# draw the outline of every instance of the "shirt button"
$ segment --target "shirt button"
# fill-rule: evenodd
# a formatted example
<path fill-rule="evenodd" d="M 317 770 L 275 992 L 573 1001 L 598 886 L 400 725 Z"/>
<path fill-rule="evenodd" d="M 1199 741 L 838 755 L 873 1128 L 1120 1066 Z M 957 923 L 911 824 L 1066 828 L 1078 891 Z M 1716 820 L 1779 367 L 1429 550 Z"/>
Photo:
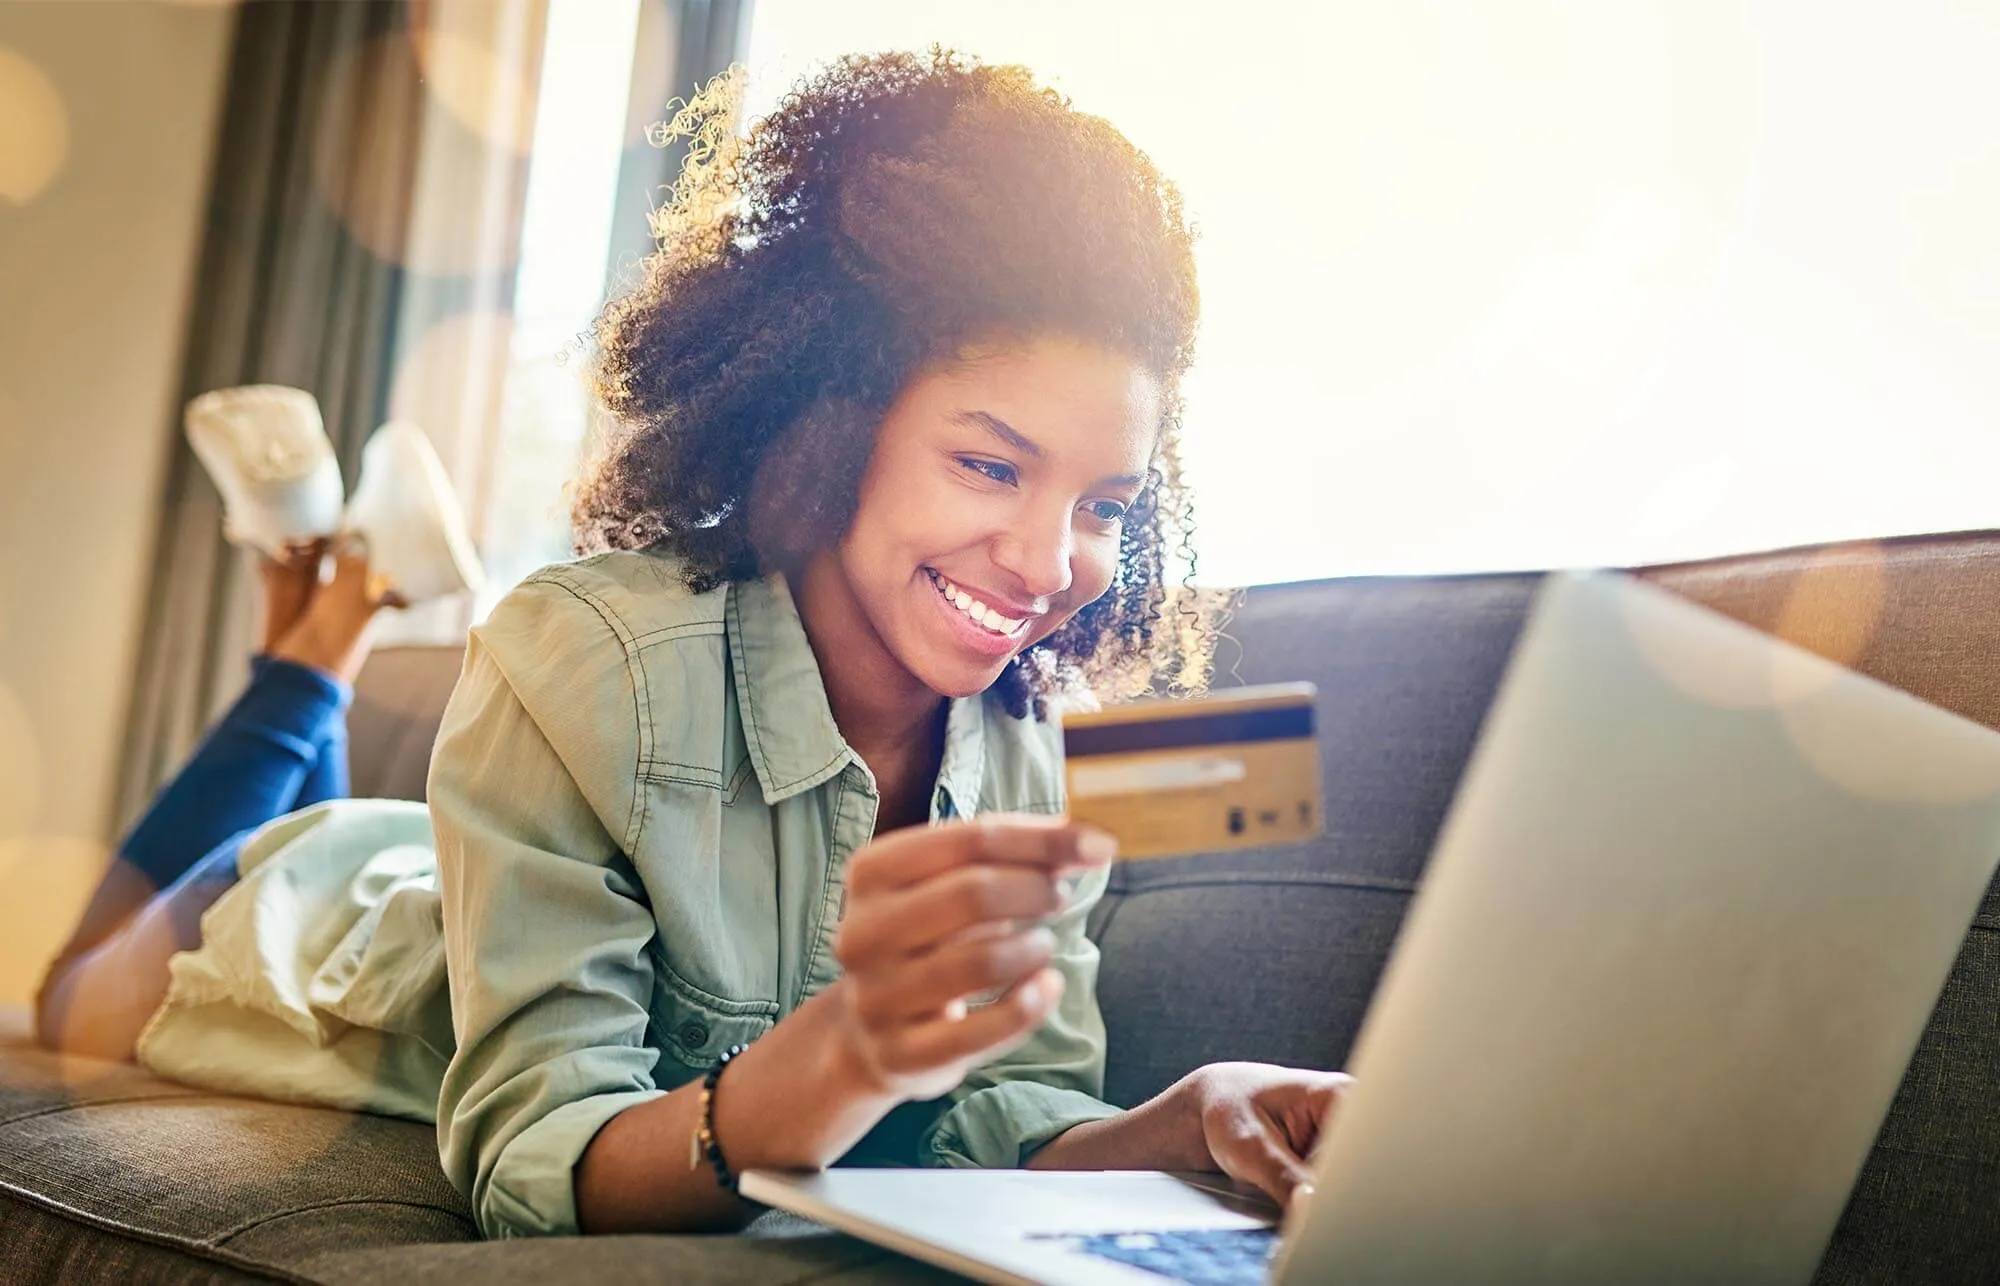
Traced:
<path fill-rule="evenodd" d="M 709 1030 L 702 1022 L 690 1021 L 683 1024 L 677 1032 L 678 1038 L 683 1045 L 690 1048 L 698 1048 L 704 1046 L 709 1040 Z"/>

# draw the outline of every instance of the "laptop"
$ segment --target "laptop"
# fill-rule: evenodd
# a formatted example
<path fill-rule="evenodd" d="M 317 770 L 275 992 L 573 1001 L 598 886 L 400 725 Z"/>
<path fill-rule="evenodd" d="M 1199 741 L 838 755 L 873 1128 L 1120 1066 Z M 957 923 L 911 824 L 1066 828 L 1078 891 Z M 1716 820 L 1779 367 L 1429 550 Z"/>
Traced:
<path fill-rule="evenodd" d="M 2000 857 L 2000 735 L 1631 578 L 1599 572 L 1546 578 L 1346 1067 L 1356 1078 L 1313 1159 L 1317 1193 L 1284 1216 L 1214 1175 L 885 1170 L 746 1174 L 743 1194 L 984 1282 L 1070 1286 L 1253 1283 L 1805 1283 L 1812 1277 Z"/>

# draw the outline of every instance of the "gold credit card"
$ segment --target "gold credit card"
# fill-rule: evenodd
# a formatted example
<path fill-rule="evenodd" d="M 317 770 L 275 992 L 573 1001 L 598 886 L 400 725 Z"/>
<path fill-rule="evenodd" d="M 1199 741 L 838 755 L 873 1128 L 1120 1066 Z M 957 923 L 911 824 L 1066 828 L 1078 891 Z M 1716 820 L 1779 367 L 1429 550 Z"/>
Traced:
<path fill-rule="evenodd" d="M 1065 714 L 1062 719 L 1069 816 L 1112 833 L 1119 840 L 1120 859 L 1164 857 L 1302 841 L 1320 834 L 1323 824 L 1320 768 L 1314 718 L 1315 687 L 1307 682 L 1231 689 L 1196 698 L 1149 700 L 1092 712 Z"/>

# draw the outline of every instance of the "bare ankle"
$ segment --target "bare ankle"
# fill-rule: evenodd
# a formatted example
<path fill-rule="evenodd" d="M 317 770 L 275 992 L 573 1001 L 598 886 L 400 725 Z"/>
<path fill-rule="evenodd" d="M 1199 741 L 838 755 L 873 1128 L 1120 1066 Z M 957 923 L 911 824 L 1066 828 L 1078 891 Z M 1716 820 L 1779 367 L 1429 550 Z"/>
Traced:
<path fill-rule="evenodd" d="M 270 654 L 320 670 L 352 685 L 369 651 L 372 621 L 385 602 L 365 555 L 352 546 L 344 546 L 333 551 L 334 570 L 331 579 L 318 586 L 307 609 L 290 630 L 280 638 Z"/>
<path fill-rule="evenodd" d="M 283 559 L 264 556 L 258 562 L 263 594 L 263 624 L 259 651 L 270 654 L 306 614 L 318 585 L 319 569 L 326 542 L 318 541 L 295 545 Z"/>
<path fill-rule="evenodd" d="M 309 615 L 268 649 L 268 654 L 275 658 L 313 669 L 352 687 L 366 659 L 370 648 L 369 631 L 365 626 L 357 632 L 330 630 Z"/>

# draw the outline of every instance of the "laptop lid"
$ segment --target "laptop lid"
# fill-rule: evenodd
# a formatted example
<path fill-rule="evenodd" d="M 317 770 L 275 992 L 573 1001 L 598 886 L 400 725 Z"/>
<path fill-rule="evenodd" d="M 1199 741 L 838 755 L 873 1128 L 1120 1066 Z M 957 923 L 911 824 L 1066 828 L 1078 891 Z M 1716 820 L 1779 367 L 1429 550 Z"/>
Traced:
<path fill-rule="evenodd" d="M 1282 1282 L 1804 1282 L 1811 1278 L 2000 856 L 2000 735 L 1642 583 L 1603 574 L 1550 576 L 1522 637 L 1348 1065 L 1358 1079 L 1320 1153 L 1318 1195 L 1289 1222 Z"/>

